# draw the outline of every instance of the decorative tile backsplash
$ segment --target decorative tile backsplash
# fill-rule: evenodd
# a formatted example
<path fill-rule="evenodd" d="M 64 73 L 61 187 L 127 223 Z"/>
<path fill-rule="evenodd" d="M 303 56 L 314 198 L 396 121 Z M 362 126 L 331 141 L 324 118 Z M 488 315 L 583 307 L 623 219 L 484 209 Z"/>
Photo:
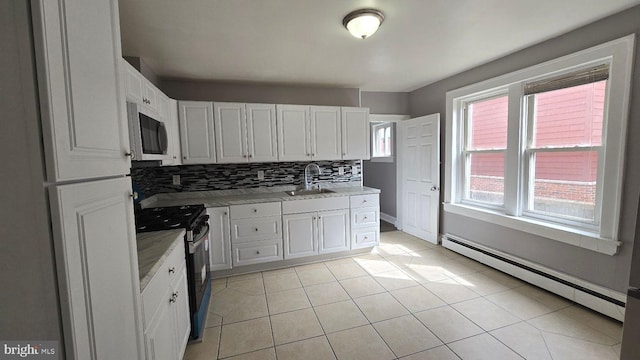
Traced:
<path fill-rule="evenodd" d="M 308 162 L 280 162 L 278 163 L 219 164 L 171 166 L 137 167 L 131 169 L 131 175 L 134 185 L 146 196 L 162 193 L 189 191 L 202 191 L 240 189 L 277 186 L 284 185 L 304 185 L 304 169 Z M 319 161 L 314 163 L 319 165 L 322 171 L 320 176 L 314 174 L 314 184 L 323 183 L 353 183 L 357 185 L 361 184 L 362 176 L 362 165 L 360 160 L 353 161 Z M 181 185 L 172 185 L 173 175 L 180 175 Z M 258 180 L 258 174 L 260 170 L 264 171 L 264 180 Z M 339 167 L 343 167 L 344 175 L 339 175 Z"/>

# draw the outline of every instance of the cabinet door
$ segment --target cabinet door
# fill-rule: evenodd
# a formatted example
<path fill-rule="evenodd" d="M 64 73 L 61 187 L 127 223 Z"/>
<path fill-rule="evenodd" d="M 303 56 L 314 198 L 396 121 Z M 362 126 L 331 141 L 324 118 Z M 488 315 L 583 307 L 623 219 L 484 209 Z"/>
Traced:
<path fill-rule="evenodd" d="M 214 135 L 213 106 L 211 102 L 185 101 L 179 101 L 179 115 L 180 135 L 182 155 L 182 164 L 216 163 L 216 157 Z"/>
<path fill-rule="evenodd" d="M 340 107 L 320 106 L 310 106 L 310 120 L 312 160 L 337 160 L 341 159 L 341 136 Z"/>
<path fill-rule="evenodd" d="M 269 104 L 246 104 L 246 121 L 248 153 L 250 162 L 274 162 L 278 160 L 277 145 L 275 105 Z"/>
<path fill-rule="evenodd" d="M 159 112 L 158 103 L 158 95 L 155 86 L 146 79 L 144 79 L 143 84 L 143 103 L 154 112 Z"/>
<path fill-rule="evenodd" d="M 230 228 L 229 227 L 229 210 L 226 206 L 219 208 L 208 208 L 207 212 L 209 216 L 210 231 L 209 235 L 210 247 L 210 267 L 212 271 L 228 269 L 232 268 L 231 255 Z"/>
<path fill-rule="evenodd" d="M 341 107 L 342 133 L 342 159 L 347 160 L 366 159 L 370 159 L 370 138 L 369 115 L 369 108 Z"/>
<path fill-rule="evenodd" d="M 177 102 L 178 101 L 165 97 L 168 101 L 167 108 L 167 113 L 164 117 L 169 143 L 169 149 L 168 151 L 171 156 L 170 159 L 164 160 L 162 161 L 162 165 L 181 165 L 181 154 L 180 137 Z M 162 106 L 162 100 L 159 101 L 161 108 Z"/>
<path fill-rule="evenodd" d="M 317 231 L 317 212 L 309 213 L 286 215 L 283 216 L 284 253 L 284 258 L 287 259 L 314 255 L 318 255 L 318 247 L 316 235 Z"/>
<path fill-rule="evenodd" d="M 348 208 L 343 210 L 325 211 L 318 213 L 318 233 L 319 253 L 326 253 L 350 250 L 349 231 L 349 212 Z"/>
<path fill-rule="evenodd" d="M 143 99 L 143 85 L 145 80 L 141 74 L 131 65 L 125 60 L 121 58 L 122 71 L 123 73 L 126 98 L 128 101 L 140 104 L 144 104 Z"/>
<path fill-rule="evenodd" d="M 215 132 L 217 148 L 217 163 L 239 163 L 248 161 L 248 155 L 246 137 L 246 121 L 245 104 L 241 103 L 223 103 L 215 102 L 213 105 L 214 110 Z"/>
<path fill-rule="evenodd" d="M 130 160 L 125 154 L 130 152 L 124 89 L 120 76 L 121 52 L 117 0 L 94 2 L 75 0 L 41 1 L 32 1 L 33 30 L 43 134 L 48 181 L 53 182 L 112 176 L 129 173 Z"/>
<path fill-rule="evenodd" d="M 146 360 L 173 360 L 178 359 L 174 356 L 177 354 L 175 336 L 173 308 L 174 304 L 170 302 L 172 293 L 168 290 L 153 321 L 150 325 L 145 334 L 146 350 Z"/>
<path fill-rule="evenodd" d="M 55 186 L 50 191 L 54 244 L 58 268 L 59 292 L 63 323 L 67 359 L 135 359 L 142 358 L 143 345 L 139 279 L 133 207 L 131 197 L 131 181 L 128 176 L 114 179 Z"/>
<path fill-rule="evenodd" d="M 277 113 L 278 145 L 278 161 L 305 161 L 311 158 L 310 140 L 309 135 L 310 131 L 309 126 L 309 107 L 296 105 L 276 105 Z"/>
<path fill-rule="evenodd" d="M 170 304 L 173 311 L 174 323 L 172 329 L 174 328 L 176 359 L 182 359 L 184 354 L 191 330 L 188 292 L 186 266 L 183 266 L 175 285 L 173 288 L 173 294 L 175 294 L 175 301 Z"/>

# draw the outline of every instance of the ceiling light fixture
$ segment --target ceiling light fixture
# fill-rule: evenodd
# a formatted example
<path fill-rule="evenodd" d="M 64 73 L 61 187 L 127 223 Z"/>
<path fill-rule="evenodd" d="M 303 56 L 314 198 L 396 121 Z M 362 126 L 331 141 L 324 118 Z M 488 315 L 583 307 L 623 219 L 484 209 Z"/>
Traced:
<path fill-rule="evenodd" d="M 343 26 L 355 37 L 365 39 L 375 33 L 384 20 L 384 15 L 381 11 L 374 9 L 367 8 L 356 10 L 346 15 L 343 20 Z"/>

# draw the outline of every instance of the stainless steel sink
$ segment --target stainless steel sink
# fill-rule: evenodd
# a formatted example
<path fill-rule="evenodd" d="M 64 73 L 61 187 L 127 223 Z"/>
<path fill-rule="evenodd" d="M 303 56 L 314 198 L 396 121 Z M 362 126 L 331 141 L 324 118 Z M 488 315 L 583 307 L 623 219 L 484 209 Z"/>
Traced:
<path fill-rule="evenodd" d="M 308 189 L 310 190 L 300 189 L 302 190 L 285 191 L 286 194 L 290 196 L 314 195 L 321 194 L 330 193 L 334 193 L 335 191 L 327 189 Z"/>

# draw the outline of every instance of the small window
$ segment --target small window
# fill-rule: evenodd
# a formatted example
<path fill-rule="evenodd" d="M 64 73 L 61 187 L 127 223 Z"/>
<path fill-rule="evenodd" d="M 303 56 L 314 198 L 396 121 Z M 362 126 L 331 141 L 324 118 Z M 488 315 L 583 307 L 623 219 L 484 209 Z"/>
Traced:
<path fill-rule="evenodd" d="M 393 140 L 394 136 L 393 131 L 393 122 L 381 122 L 379 123 L 372 123 L 372 154 L 371 161 L 388 162 L 393 162 Z"/>

